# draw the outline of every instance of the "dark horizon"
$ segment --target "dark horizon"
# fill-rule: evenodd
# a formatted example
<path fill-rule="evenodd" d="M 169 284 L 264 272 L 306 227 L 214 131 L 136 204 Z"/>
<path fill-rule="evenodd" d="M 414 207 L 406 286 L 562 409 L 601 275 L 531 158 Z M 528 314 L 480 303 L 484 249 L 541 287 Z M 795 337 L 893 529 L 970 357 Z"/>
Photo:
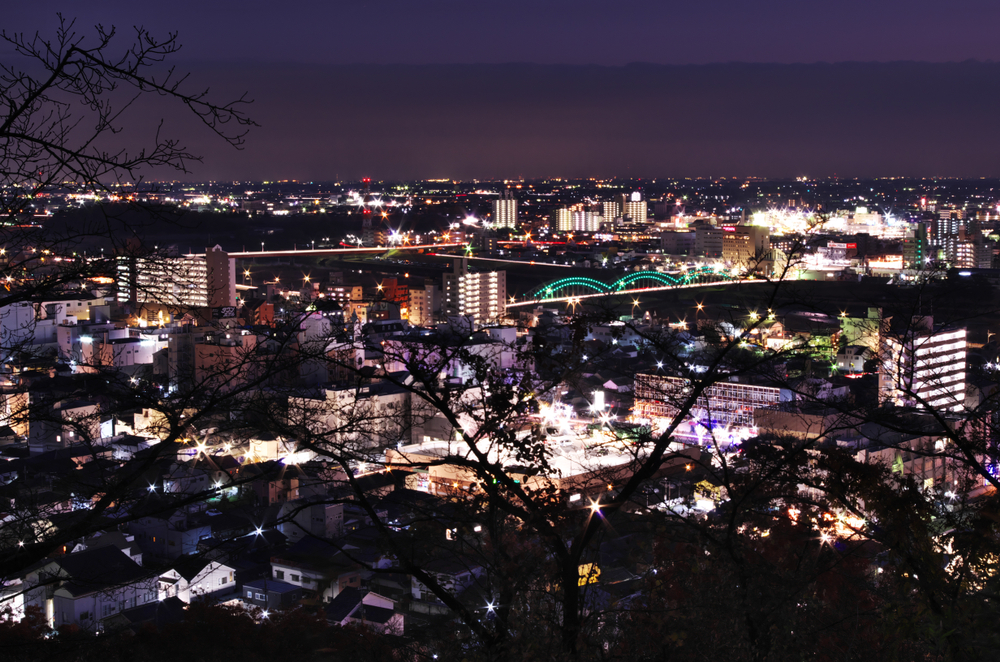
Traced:
<path fill-rule="evenodd" d="M 182 48 L 168 59 L 180 72 L 191 71 L 189 92 L 211 88 L 217 99 L 252 97 L 251 114 L 262 126 L 249 134 L 245 152 L 234 152 L 177 109 L 146 101 L 125 119 L 118 147 L 155 134 L 157 119 L 166 118 L 166 131 L 206 159 L 187 175 L 156 171 L 143 174 L 156 179 L 379 179 L 587 177 L 743 177 L 1000 176 L 994 147 L 1000 140 L 993 112 L 1000 98 L 1000 45 L 992 33 L 1000 18 L 1000 4 L 979 0 L 889 0 L 876 4 L 849 0 L 833 5 L 774 0 L 750 4 L 734 0 L 675 6 L 649 0 L 550 2 L 463 3 L 447 0 L 416 4 L 393 0 L 332 5 L 295 3 L 279 10 L 256 0 L 209 3 L 180 0 L 167 6 L 100 0 L 78 7 L 58 0 L 13 6 L 4 21 L 8 31 L 54 35 L 58 10 L 76 21 L 74 31 L 93 44 L 96 23 L 119 28 L 114 50 L 126 47 L 136 24 L 162 37 L 176 30 Z"/>
<path fill-rule="evenodd" d="M 994 112 L 1000 101 L 1000 63 L 980 62 L 944 63 L 898 62 L 818 64 L 586 65 L 505 64 L 397 65 L 248 65 L 215 63 L 191 66 L 193 86 L 209 86 L 222 97 L 249 92 L 251 113 L 262 126 L 252 131 L 242 153 L 215 142 L 193 121 L 167 113 L 167 130 L 185 136 L 189 147 L 205 156 L 205 164 L 193 164 L 191 176 L 173 176 L 161 171 L 150 174 L 161 180 L 326 180 L 373 178 L 383 180 L 452 178 L 461 179 L 736 177 L 793 178 L 797 176 L 859 178 L 895 176 L 965 178 L 1000 177 L 996 148 L 1000 135 Z M 144 106 L 146 136 L 155 126 L 151 119 L 164 115 L 162 107 Z M 123 138 L 135 137 L 139 128 L 132 125 Z"/>

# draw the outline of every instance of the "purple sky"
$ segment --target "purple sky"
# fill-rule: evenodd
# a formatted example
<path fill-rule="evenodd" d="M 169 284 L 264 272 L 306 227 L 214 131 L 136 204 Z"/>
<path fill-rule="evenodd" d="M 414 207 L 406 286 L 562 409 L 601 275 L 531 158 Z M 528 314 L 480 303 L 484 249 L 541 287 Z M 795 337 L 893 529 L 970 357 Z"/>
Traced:
<path fill-rule="evenodd" d="M 819 2 L 804 0 L 522 0 L 499 2 L 483 0 L 347 0 L 306 2 L 262 0 L 177 0 L 151 2 L 92 0 L 85 2 L 37 0 L 6 4 L 3 24 L 9 31 L 43 29 L 58 10 L 78 18 L 81 27 L 99 23 L 180 31 L 191 59 L 342 64 L 355 63 L 488 63 L 517 62 L 620 65 L 635 61 L 668 64 L 727 62 L 953 61 L 1000 58 L 996 29 L 1000 22 L 1000 4 L 992 0 L 846 0 Z"/>
<path fill-rule="evenodd" d="M 1000 65 L 885 65 L 890 62 L 959 63 L 967 60 L 1000 61 L 1000 3 L 990 0 L 878 0 L 837 2 L 722 0 L 694 2 L 603 0 L 487 2 L 480 0 L 364 0 L 310 3 L 269 1 L 49 2 L 43 0 L 4 7 L 6 30 L 52 31 L 57 10 L 76 17 L 81 31 L 96 23 L 118 26 L 123 35 L 136 23 L 160 32 L 178 30 L 184 49 L 175 61 L 197 81 L 225 94 L 246 90 L 256 101 L 251 112 L 263 125 L 249 137 L 246 151 L 235 154 L 210 141 L 167 108 L 144 107 L 144 117 L 164 115 L 206 159 L 193 176 L 218 178 L 467 177 L 610 175 L 658 176 L 842 174 L 1000 175 L 994 154 L 999 134 L 994 128 Z M 866 65 L 760 66 L 748 68 L 733 63 L 824 63 L 862 62 Z M 546 66 L 496 67 L 497 63 L 533 63 Z M 636 62 L 673 66 L 628 67 Z"/>

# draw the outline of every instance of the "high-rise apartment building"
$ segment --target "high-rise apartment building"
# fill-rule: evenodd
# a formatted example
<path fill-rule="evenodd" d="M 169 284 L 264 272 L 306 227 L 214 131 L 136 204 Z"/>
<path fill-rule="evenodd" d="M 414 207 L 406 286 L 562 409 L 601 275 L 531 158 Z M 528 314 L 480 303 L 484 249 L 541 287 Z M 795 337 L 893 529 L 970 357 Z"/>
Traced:
<path fill-rule="evenodd" d="M 614 222 L 616 218 L 620 217 L 622 214 L 621 204 L 617 201 L 606 201 L 602 203 L 602 215 L 605 220 L 609 222 Z"/>
<path fill-rule="evenodd" d="M 585 210 L 572 211 L 572 228 L 574 232 L 582 232 L 591 233 L 599 231 L 601 223 L 603 219 L 599 213 Z"/>
<path fill-rule="evenodd" d="M 553 211 L 553 227 L 556 232 L 564 233 L 573 232 L 584 232 L 591 233 L 599 231 L 603 218 L 600 213 L 588 210 L 584 205 L 579 204 L 569 208 L 561 208 Z"/>
<path fill-rule="evenodd" d="M 619 206 L 620 215 L 626 217 L 633 223 L 646 223 L 648 214 L 648 203 L 642 197 L 640 192 L 636 191 L 629 194 L 619 194 L 616 201 Z"/>
<path fill-rule="evenodd" d="M 502 192 L 497 200 L 493 201 L 493 207 L 492 222 L 495 227 L 500 228 L 505 228 L 516 229 L 518 222 L 518 217 L 517 212 L 518 202 L 512 190 L 507 189 Z"/>
<path fill-rule="evenodd" d="M 476 326 L 499 323 L 505 316 L 506 288 L 506 271 L 496 271 L 494 272 L 472 273 L 465 274 L 461 278 L 459 288 L 459 314 L 465 316 L 471 316 Z"/>
<path fill-rule="evenodd" d="M 181 309 L 188 308 L 223 307 L 236 305 L 236 278 L 235 259 L 230 257 L 220 246 L 214 246 L 203 255 L 193 254 L 178 256 L 152 255 L 144 257 L 120 257 L 118 263 L 118 301 L 129 302 L 138 306 L 157 305 Z"/>
<path fill-rule="evenodd" d="M 552 225 L 555 231 L 560 233 L 573 231 L 573 212 L 567 208 L 558 208 L 553 213 L 553 221 Z"/>
<path fill-rule="evenodd" d="M 898 406 L 914 407 L 921 410 L 935 410 L 958 411 L 963 408 L 965 396 L 966 328 L 933 327 L 933 317 L 914 317 L 909 329 L 900 334 L 882 334 L 882 351 L 879 355 L 879 388 L 882 399 Z"/>
<path fill-rule="evenodd" d="M 476 326 L 498 322 L 504 318 L 506 307 L 506 271 L 469 273 L 467 259 L 456 259 L 453 272 L 443 276 L 442 300 L 442 311 L 447 315 L 471 316 Z"/>
<path fill-rule="evenodd" d="M 960 209 L 940 210 L 934 224 L 932 244 L 937 250 L 941 259 L 950 264 L 954 264 L 957 258 L 958 244 L 961 240 L 965 240 L 968 227 L 964 210 Z"/>

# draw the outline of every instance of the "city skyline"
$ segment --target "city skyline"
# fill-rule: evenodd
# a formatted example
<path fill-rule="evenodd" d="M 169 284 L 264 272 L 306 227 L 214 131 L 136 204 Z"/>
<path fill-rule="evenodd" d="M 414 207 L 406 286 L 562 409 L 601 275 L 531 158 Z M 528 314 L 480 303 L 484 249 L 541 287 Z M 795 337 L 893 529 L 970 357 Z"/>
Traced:
<path fill-rule="evenodd" d="M 1000 187 L 995 155 L 999 68 L 990 31 L 1000 9 L 979 0 L 820 4 L 718 0 L 677 8 L 644 0 L 529 3 L 369 0 L 348 5 L 98 2 L 44 26 L 37 17 L 62 1 L 5 14 L 0 79 L 0 479 L 0 647 L 6 659 L 340 659 L 417 661 L 588 660 L 976 660 L 997 649 L 1000 477 Z"/>

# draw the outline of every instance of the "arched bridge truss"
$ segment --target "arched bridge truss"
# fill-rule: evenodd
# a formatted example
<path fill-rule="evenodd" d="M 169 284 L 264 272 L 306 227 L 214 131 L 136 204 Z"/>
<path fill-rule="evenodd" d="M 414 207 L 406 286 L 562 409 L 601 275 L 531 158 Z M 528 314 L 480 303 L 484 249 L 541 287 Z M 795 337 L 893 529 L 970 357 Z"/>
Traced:
<path fill-rule="evenodd" d="M 592 278 L 582 277 L 570 277 L 552 281 L 528 295 L 534 299 L 549 299 L 584 290 L 599 294 L 612 294 L 616 292 L 638 288 L 641 281 L 649 283 L 648 287 L 667 287 L 735 280 L 728 273 L 718 271 L 709 266 L 674 275 L 653 271 L 640 271 L 632 272 L 609 284 Z"/>

